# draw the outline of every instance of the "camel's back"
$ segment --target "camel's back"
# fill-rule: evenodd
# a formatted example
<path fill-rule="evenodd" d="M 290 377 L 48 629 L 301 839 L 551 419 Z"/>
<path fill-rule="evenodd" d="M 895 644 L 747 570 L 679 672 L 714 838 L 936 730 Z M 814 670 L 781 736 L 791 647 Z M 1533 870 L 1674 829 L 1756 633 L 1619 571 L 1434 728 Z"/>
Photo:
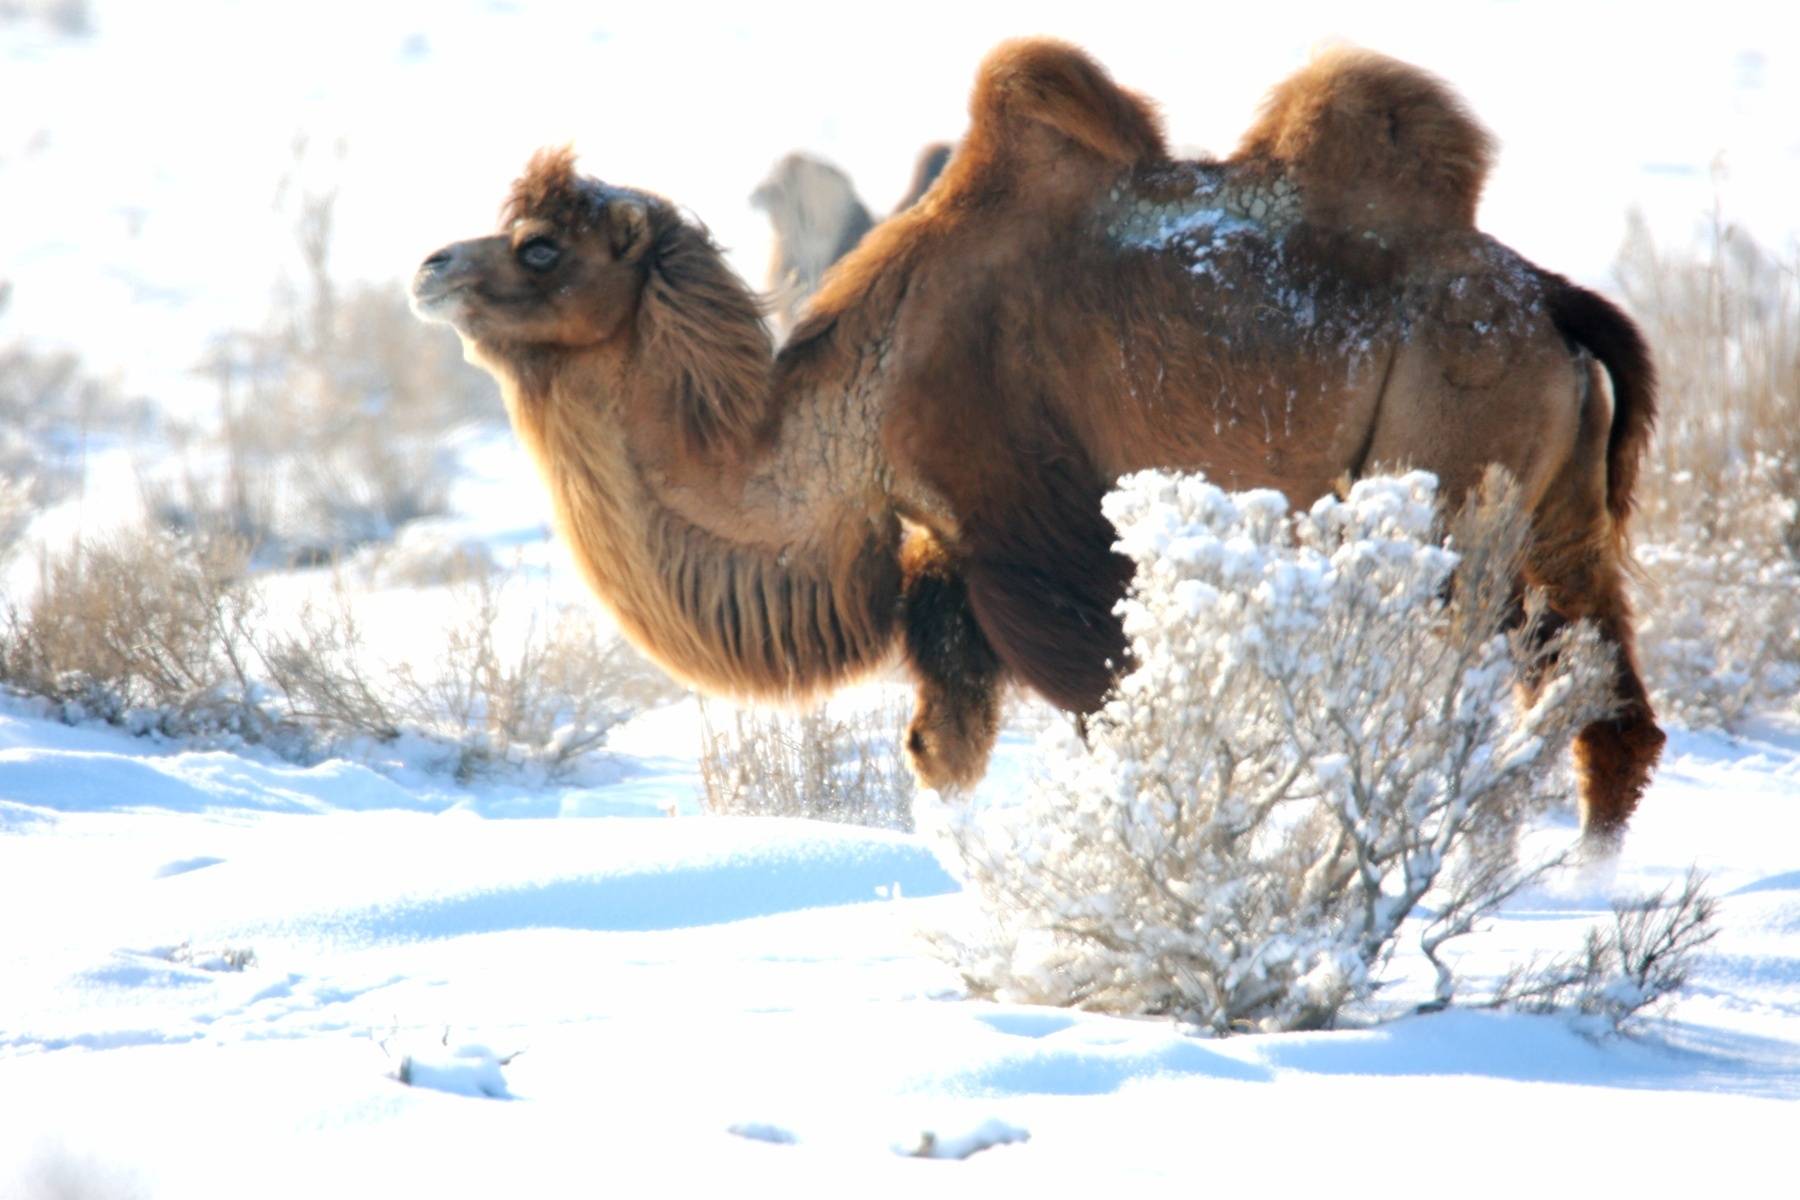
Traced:
<path fill-rule="evenodd" d="M 1611 409 L 1605 394 L 1592 388 L 1592 361 L 1558 330 L 1551 300 L 1552 280 L 1517 253 L 1476 231 L 1449 231 L 1417 241 L 1409 250 L 1404 286 L 1399 295 L 1400 336 L 1368 441 L 1364 471 L 1420 464 L 1439 474 L 1444 494 L 1457 497 L 1476 484 L 1488 463 L 1502 464 L 1519 481 L 1528 506 L 1535 506 L 1559 475 L 1577 474 L 1603 490 Z"/>
<path fill-rule="evenodd" d="M 1486 136 L 1443 86 L 1406 66 L 1365 54 L 1331 55 L 1276 95 L 1240 157 L 1223 163 L 1170 161 L 1150 111 L 1071 47 L 1029 42 L 997 50 L 976 88 L 969 136 L 941 183 L 920 207 L 878 229 L 828 278 L 798 339 L 881 363 L 886 446 L 896 470 L 965 513 L 986 504 L 1016 504 L 1019 490 L 1060 471 L 1095 490 L 1130 469 L 1198 468 L 1226 487 L 1274 487 L 1303 502 L 1376 465 L 1421 465 L 1457 482 L 1496 456 L 1533 486 L 1567 454 L 1587 378 L 1553 328 L 1540 275 L 1471 224 L 1489 149 Z M 975 444 L 1009 447 L 1006 461 L 969 454 Z M 1401 173 L 1395 155 L 1419 159 Z M 800 346 L 783 358 L 803 367 Z"/>
<path fill-rule="evenodd" d="M 1088 298 L 1066 328 L 1037 331 L 1047 346 L 1081 345 L 1114 381 L 1065 392 L 1105 475 L 1152 466 L 1202 468 L 1225 487 L 1274 486 L 1303 502 L 1341 478 L 1381 466 L 1422 466 L 1436 471 L 1458 492 L 1496 458 L 1526 481 L 1528 493 L 1566 458 L 1580 413 L 1583 372 L 1553 327 L 1542 275 L 1521 257 L 1474 229 L 1442 226 L 1404 236 L 1320 226 L 1302 218 L 1299 192 L 1286 176 L 1248 173 L 1230 165 L 1177 163 L 1139 169 L 1101 200 L 1065 267 L 1108 282 L 1065 292 Z"/>
<path fill-rule="evenodd" d="M 1099 198 L 1050 270 L 1072 274 L 1066 284 L 1049 277 L 1034 291 L 1077 299 L 1067 317 L 1047 307 L 1039 337 L 1048 347 L 1080 346 L 1101 377 L 1064 391 L 1105 476 L 1148 467 L 1199 468 L 1225 487 L 1279 487 L 1298 501 L 1316 496 L 1353 464 L 1367 436 L 1395 348 L 1403 337 L 1404 256 L 1371 241 L 1323 235 L 1299 219 L 1299 194 L 1285 177 L 1248 178 L 1219 163 L 1164 163 L 1131 172 Z"/>

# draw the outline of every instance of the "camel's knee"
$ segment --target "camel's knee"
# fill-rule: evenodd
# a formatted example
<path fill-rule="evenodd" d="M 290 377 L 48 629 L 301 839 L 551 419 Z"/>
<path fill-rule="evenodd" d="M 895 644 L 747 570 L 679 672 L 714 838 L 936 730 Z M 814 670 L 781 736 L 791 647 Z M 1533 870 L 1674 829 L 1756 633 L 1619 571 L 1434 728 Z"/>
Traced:
<path fill-rule="evenodd" d="M 913 716 L 906 731 L 905 750 L 909 765 L 920 786 L 941 791 L 960 791 L 973 787 L 983 776 L 1000 728 L 1001 684 L 996 676 L 985 688 L 944 689 L 921 683 Z"/>
<path fill-rule="evenodd" d="M 1656 720 L 1646 687 L 1638 671 L 1632 615 L 1624 584 L 1624 573 L 1610 536 L 1589 546 L 1541 557 L 1528 574 L 1545 592 L 1550 608 L 1534 632 L 1547 645 L 1569 622 L 1590 620 L 1614 655 L 1612 680 L 1613 712 L 1608 718 L 1588 724 L 1576 737 L 1573 749 L 1579 787 L 1582 832 L 1589 846 L 1605 851 L 1617 847 L 1658 763 L 1666 738 Z"/>
<path fill-rule="evenodd" d="M 1574 744 L 1575 761 L 1581 784 L 1581 824 L 1584 840 L 1604 850 L 1616 847 L 1652 776 L 1666 739 L 1646 705 L 1630 707 L 1615 717 L 1592 723 L 1581 731 Z"/>
<path fill-rule="evenodd" d="M 1578 734 L 1574 749 L 1581 790 L 1581 820 L 1584 837 L 1592 845 L 1609 848 L 1617 845 L 1651 778 L 1667 737 L 1657 723 L 1647 690 L 1637 668 L 1633 633 L 1627 609 L 1622 602 L 1594 615 L 1602 638 L 1614 651 L 1612 688 L 1615 710 L 1608 719 L 1592 723 Z"/>

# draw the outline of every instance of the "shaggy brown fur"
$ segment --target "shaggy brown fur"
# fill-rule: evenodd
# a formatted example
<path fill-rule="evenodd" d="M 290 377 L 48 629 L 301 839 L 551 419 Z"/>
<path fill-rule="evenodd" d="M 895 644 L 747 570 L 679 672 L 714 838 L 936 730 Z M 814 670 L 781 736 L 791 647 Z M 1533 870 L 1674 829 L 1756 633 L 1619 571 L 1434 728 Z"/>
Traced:
<path fill-rule="evenodd" d="M 579 178 L 566 150 L 535 156 L 507 202 L 503 233 L 448 247 L 427 259 L 414 283 L 415 305 L 424 316 L 454 324 L 470 358 L 500 379 L 515 428 L 547 477 L 561 527 L 596 592 L 609 604 L 624 631 L 678 676 L 709 691 L 802 699 L 886 660 L 894 641 L 900 580 L 898 520 L 863 491 L 831 492 L 795 482 L 797 461 L 812 471 L 838 451 L 843 431 L 811 420 L 785 422 L 768 384 L 773 350 L 753 295 L 729 270 L 711 239 L 660 198 Z M 526 265 L 528 249 L 545 241 L 559 250 L 555 265 L 538 271 Z"/>
<path fill-rule="evenodd" d="M 1302 188 L 1308 219 L 1329 224 L 1448 224 L 1473 227 L 1481 190 L 1494 153 L 1493 140 L 1446 84 L 1410 65 L 1358 48 L 1329 49 L 1272 90 L 1240 145 L 1237 157 L 1283 165 Z"/>
<path fill-rule="evenodd" d="M 1117 86 L 1099 65 L 1071 45 L 1047 39 L 1021 39 L 1000 44 L 979 69 L 970 105 L 971 122 L 962 154 L 976 174 L 1006 163 L 1017 170 L 1056 156 L 1060 148 L 1042 141 L 1046 130 L 1113 164 L 1128 165 L 1165 156 L 1165 143 L 1160 121 L 1148 101 Z"/>
<path fill-rule="evenodd" d="M 970 610 L 966 586 L 946 551 L 929 533 L 915 529 L 908 534 L 902 550 L 904 653 L 918 691 L 918 703 L 906 734 L 905 751 L 915 774 L 939 788 L 961 789 L 979 782 L 1000 729 L 1002 664 Z"/>
<path fill-rule="evenodd" d="M 1470 225 L 1489 143 L 1443 86 L 1407 66 L 1361 54 L 1329 55 L 1279 90 L 1239 155 L 1220 162 L 1170 162 L 1153 109 L 1068 45 L 1029 40 L 1001 46 L 983 66 L 971 100 L 971 129 L 942 177 L 916 206 L 873 229 L 833 271 L 775 363 L 761 404 L 751 381 L 767 365 L 729 286 L 707 271 L 677 287 L 661 256 L 682 244 L 660 202 L 588 182 L 624 241 L 574 238 L 580 285 L 544 293 L 549 315 L 498 320 L 488 293 L 515 295 L 515 283 L 452 288 L 465 248 L 429 259 L 416 289 L 423 309 L 451 316 L 478 359 L 503 378 L 527 443 L 535 441 L 590 577 L 652 654 L 708 686 L 786 694 L 831 684 L 902 642 L 921 685 L 915 763 L 927 784 L 965 782 L 988 750 L 1003 675 L 1080 712 L 1096 707 L 1124 662 L 1125 642 L 1112 608 L 1130 577 L 1098 502 L 1117 475 L 1146 467 L 1201 469 L 1224 487 L 1273 486 L 1304 505 L 1342 479 L 1401 464 L 1434 470 L 1454 503 L 1496 462 L 1516 478 L 1533 522 L 1525 572 L 1564 620 L 1591 617 L 1619 650 L 1619 716 L 1584 730 L 1578 748 L 1586 831 L 1616 837 L 1649 775 L 1661 742 L 1632 659 L 1621 542 L 1632 482 L 1653 417 L 1654 388 L 1640 338 L 1617 310 L 1487 238 Z M 742 369 L 691 372 L 717 384 L 687 390 L 660 360 L 681 351 L 742 361 Z M 568 432 L 538 434 L 539 411 L 567 412 Z M 658 322 L 686 332 L 656 354 L 646 352 Z M 554 306 L 582 294 L 585 326 Z M 897 521 L 912 529 L 903 559 Z"/>

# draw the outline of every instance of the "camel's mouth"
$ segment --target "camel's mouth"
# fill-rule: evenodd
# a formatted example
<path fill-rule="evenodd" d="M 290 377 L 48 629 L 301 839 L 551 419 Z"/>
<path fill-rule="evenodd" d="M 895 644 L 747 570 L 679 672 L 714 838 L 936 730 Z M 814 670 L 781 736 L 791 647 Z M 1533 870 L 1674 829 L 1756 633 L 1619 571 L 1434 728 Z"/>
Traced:
<path fill-rule="evenodd" d="M 420 319 L 432 323 L 455 324 L 465 307 L 466 289 L 462 283 L 447 281 L 428 269 L 421 269 L 413 281 L 409 298 L 411 311 Z"/>
<path fill-rule="evenodd" d="M 410 297 L 410 306 L 415 316 L 428 321 L 441 321 L 447 319 L 444 310 L 452 296 L 448 289 L 426 291 L 413 287 Z"/>
<path fill-rule="evenodd" d="M 480 277 L 476 261 L 463 242 L 436 251 L 422 262 L 414 275 L 410 289 L 410 306 L 417 317 L 428 322 L 460 325 L 467 314 L 470 288 Z"/>

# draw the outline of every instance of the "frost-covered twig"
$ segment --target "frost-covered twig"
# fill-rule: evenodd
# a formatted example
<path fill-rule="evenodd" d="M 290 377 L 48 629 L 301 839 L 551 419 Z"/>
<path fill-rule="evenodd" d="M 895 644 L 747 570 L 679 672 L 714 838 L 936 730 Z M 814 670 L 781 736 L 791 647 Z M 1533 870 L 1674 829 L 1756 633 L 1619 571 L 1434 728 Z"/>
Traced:
<path fill-rule="evenodd" d="M 1510 973 L 1496 990 L 1488 1005 L 1537 1013 L 1570 1012 L 1584 1019 L 1597 1032 L 1627 1032 L 1638 1017 L 1683 987 L 1702 948 L 1716 936 L 1717 901 L 1704 890 L 1704 876 L 1692 869 L 1672 898 L 1667 887 L 1650 896 L 1614 902 L 1612 928 L 1591 928 L 1579 953 L 1543 963 L 1531 963 Z"/>

